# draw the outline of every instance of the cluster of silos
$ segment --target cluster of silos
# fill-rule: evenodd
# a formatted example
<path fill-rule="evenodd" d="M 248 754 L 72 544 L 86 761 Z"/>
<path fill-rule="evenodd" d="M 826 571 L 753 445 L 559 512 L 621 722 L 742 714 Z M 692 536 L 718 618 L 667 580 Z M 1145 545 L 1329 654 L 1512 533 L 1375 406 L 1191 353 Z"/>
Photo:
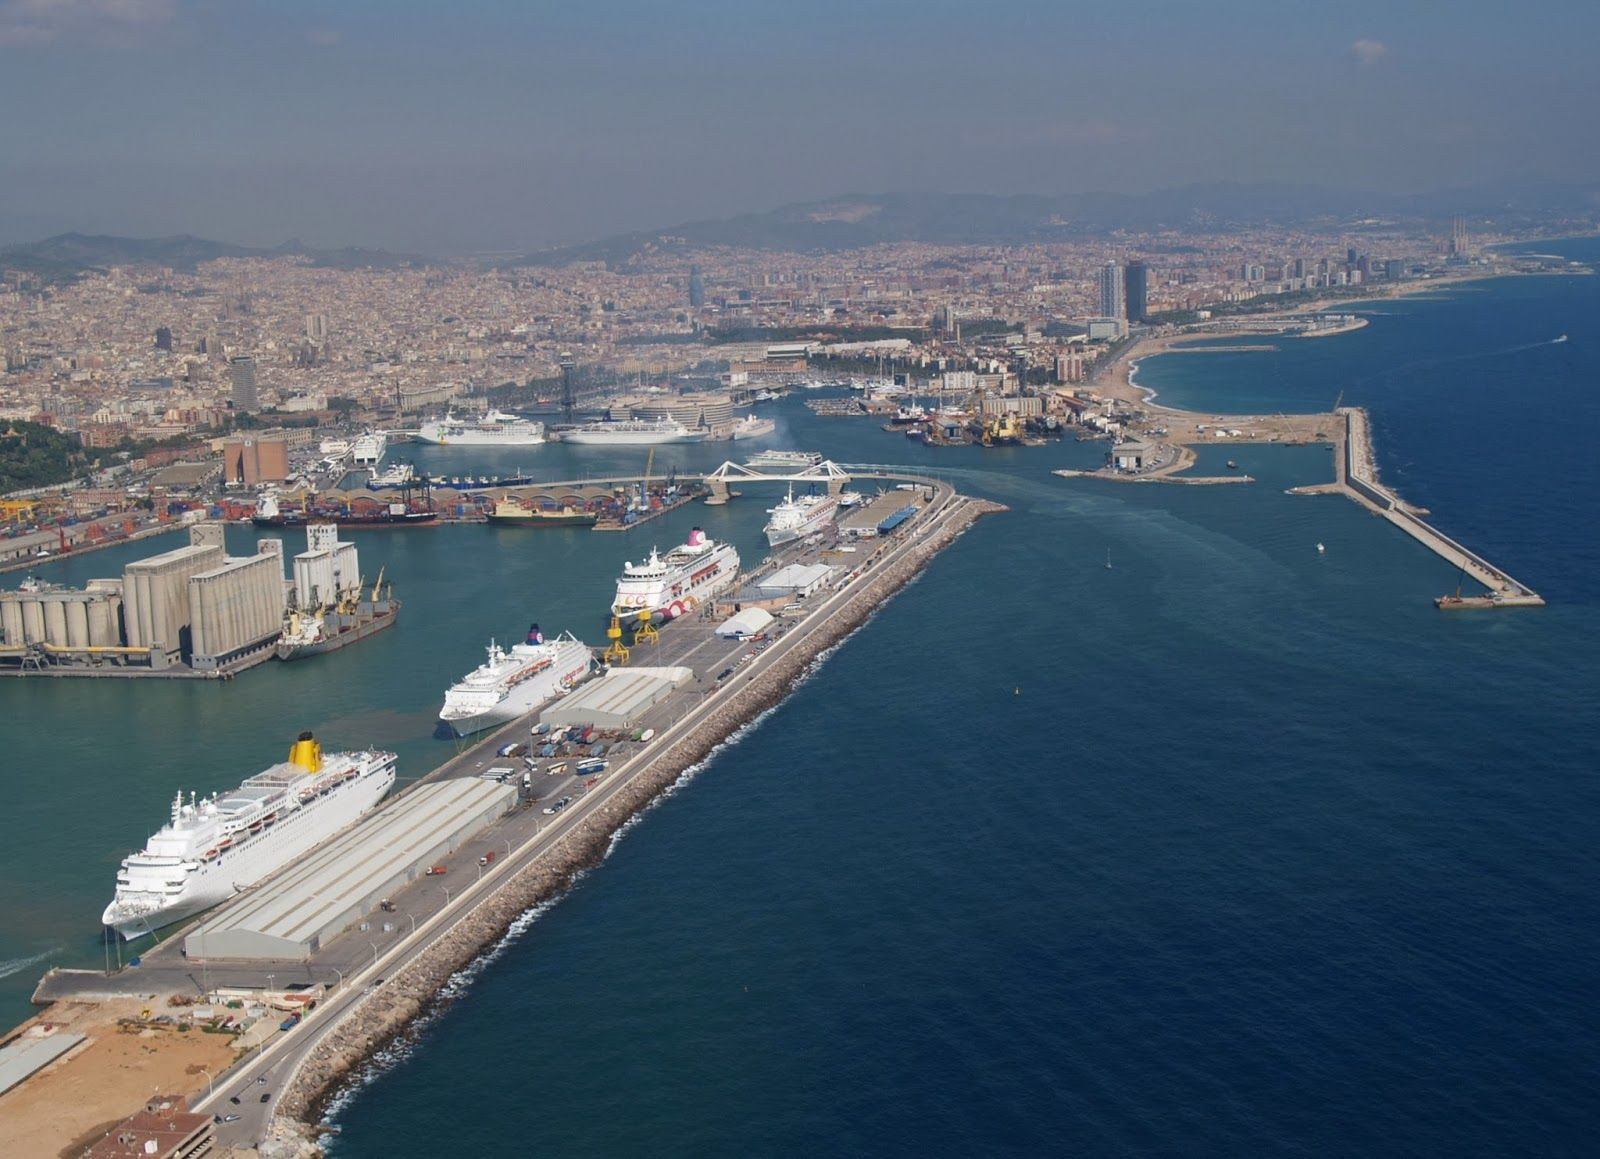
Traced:
<path fill-rule="evenodd" d="M 127 643 L 130 647 L 151 649 L 151 663 L 159 667 L 178 659 L 188 650 L 191 621 L 191 612 L 188 582 L 192 576 L 216 569 L 224 563 L 225 554 L 220 542 L 198 542 L 126 565 L 123 579 L 123 596 Z M 193 540 L 202 538 L 192 533 Z"/>
<path fill-rule="evenodd" d="M 202 671 L 212 669 L 277 638 L 282 629 L 285 606 L 281 544 L 278 540 L 260 540 L 256 556 L 226 559 L 221 565 L 188 577 L 187 593 L 191 619 L 191 666 Z"/>
<path fill-rule="evenodd" d="M 336 603 L 340 592 L 358 583 L 361 578 L 355 544 L 337 540 L 338 528 L 333 523 L 307 525 L 307 551 L 295 555 L 293 562 L 295 596 L 299 609 L 309 611 Z"/>
<path fill-rule="evenodd" d="M 0 642 L 7 650 L 24 649 L 30 645 L 43 644 L 56 649 L 86 650 L 92 648 L 114 648 L 121 644 L 121 586 L 116 580 L 94 580 L 85 591 L 0 591 Z"/>

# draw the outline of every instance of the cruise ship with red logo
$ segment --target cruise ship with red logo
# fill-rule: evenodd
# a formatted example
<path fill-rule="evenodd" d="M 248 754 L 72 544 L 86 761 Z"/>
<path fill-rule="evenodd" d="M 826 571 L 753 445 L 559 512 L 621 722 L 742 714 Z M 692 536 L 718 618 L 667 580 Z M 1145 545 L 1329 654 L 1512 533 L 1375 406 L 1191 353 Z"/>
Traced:
<path fill-rule="evenodd" d="M 613 614 L 625 620 L 651 615 L 672 619 L 692 611 L 733 587 L 738 579 L 740 564 L 738 553 L 731 544 L 714 542 L 698 527 L 692 530 L 686 543 L 672 549 L 664 556 L 653 549 L 648 559 L 638 564 L 625 563 L 612 607 Z"/>

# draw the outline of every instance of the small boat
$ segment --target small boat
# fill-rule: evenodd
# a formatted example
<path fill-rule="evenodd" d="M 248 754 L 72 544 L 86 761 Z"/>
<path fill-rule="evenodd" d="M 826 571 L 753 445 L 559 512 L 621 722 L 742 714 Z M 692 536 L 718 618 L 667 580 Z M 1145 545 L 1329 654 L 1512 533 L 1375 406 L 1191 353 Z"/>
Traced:
<path fill-rule="evenodd" d="M 1321 554 L 1325 554 L 1326 549 L 1324 544 L 1319 541 L 1316 545 L 1316 549 L 1319 555 Z"/>
<path fill-rule="evenodd" d="M 1237 469 L 1238 465 L 1235 460 L 1229 459 L 1226 464 L 1228 469 Z"/>

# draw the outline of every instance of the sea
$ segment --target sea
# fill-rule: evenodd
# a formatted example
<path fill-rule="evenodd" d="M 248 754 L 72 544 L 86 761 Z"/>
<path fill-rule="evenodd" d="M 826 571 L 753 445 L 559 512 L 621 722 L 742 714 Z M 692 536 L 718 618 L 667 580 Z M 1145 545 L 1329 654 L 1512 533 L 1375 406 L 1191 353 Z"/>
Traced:
<path fill-rule="evenodd" d="M 1544 609 L 1443 614 L 1431 602 L 1459 582 L 1449 565 L 1345 498 L 1285 493 L 1332 476 L 1326 446 L 1202 447 L 1197 473 L 1224 473 L 1230 457 L 1256 482 L 1232 487 L 1133 486 L 1052 476 L 1053 468 L 1098 465 L 1106 445 L 1067 440 L 1042 448 L 922 448 L 866 419 L 820 418 L 787 399 L 769 441 L 658 449 L 654 469 L 692 471 L 766 445 L 821 450 L 841 462 L 915 465 L 1011 509 L 981 522 L 633 824 L 566 896 L 529 914 L 331 1102 L 327 1148 L 338 1159 L 449 1154 L 653 1155 L 1589 1155 L 1600 1132 L 1600 632 L 1596 632 L 1600 474 L 1600 278 L 1544 276 L 1495 279 L 1356 307 L 1370 325 L 1341 337 L 1271 340 L 1271 351 L 1168 354 L 1143 360 L 1137 378 L 1166 402 L 1212 414 L 1324 411 L 1338 398 L 1371 410 L 1382 477 L 1442 528 L 1548 598 Z M 419 777 L 452 750 L 430 734 L 442 692 L 494 639 L 518 639 L 531 621 L 597 641 L 620 562 L 681 540 L 695 524 L 761 558 L 760 524 L 778 489 L 754 484 L 726 508 L 691 507 L 624 534 L 461 526 L 359 535 L 364 571 L 383 566 L 406 605 L 396 629 L 332 656 L 254 670 L 231 682 L 0 681 L 6 800 L 0 831 L 0 1003 L 14 1020 L 47 965 L 101 965 L 100 915 L 119 859 L 161 823 L 176 789 L 218 790 L 280 758 L 304 727 L 333 748 L 374 743 L 399 751 L 403 778 Z M 544 447 L 526 450 L 400 448 L 436 473 L 536 470 L 552 478 L 643 467 L 644 451 Z M 112 574 L 149 543 L 55 562 L 40 574 L 63 583 Z M 1600 263 L 1600 240 L 1574 239 L 1528 247 Z"/>

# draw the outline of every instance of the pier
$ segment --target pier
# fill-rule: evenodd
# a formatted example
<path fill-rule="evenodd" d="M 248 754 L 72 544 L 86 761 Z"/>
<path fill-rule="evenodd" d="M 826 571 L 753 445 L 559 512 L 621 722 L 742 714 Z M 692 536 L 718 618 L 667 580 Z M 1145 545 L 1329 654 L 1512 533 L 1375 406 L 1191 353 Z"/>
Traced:
<path fill-rule="evenodd" d="M 1483 586 L 1488 594 L 1481 596 L 1445 595 L 1434 601 L 1442 609 L 1500 608 L 1544 606 L 1545 600 L 1530 588 L 1425 522 L 1420 515 L 1379 481 L 1371 442 L 1369 420 L 1364 408 L 1343 406 L 1338 412 L 1345 420 L 1344 438 L 1335 450 L 1335 482 L 1331 487 L 1294 489 L 1298 493 L 1338 490 L 1396 526 Z"/>
<path fill-rule="evenodd" d="M 643 711 L 637 723 L 655 729 L 652 739 L 625 742 L 606 754 L 612 765 L 600 778 L 534 773 L 533 796 L 440 859 L 446 875 L 422 877 L 393 893 L 367 929 L 352 928 L 321 946 L 305 961 L 199 961 L 179 953 L 186 927 L 143 954 L 139 968 L 120 972 L 54 970 L 41 982 L 35 1001 L 96 1000 L 134 994 L 196 998 L 225 988 L 256 993 L 309 986 L 319 1002 L 290 1033 L 274 1030 L 275 1016 L 258 1023 L 261 1036 L 234 1067 L 201 1085 L 192 1102 L 203 1113 L 239 1113 L 239 1121 L 217 1125 L 218 1147 L 245 1147 L 276 1137 L 293 1147 L 342 1076 L 427 1007 L 443 982 L 497 939 L 528 907 L 563 893 L 577 873 L 601 860 L 616 830 L 763 709 L 782 700 L 818 654 L 842 640 L 980 516 L 1004 508 L 957 494 L 947 483 L 884 472 L 915 483 L 918 513 L 841 564 L 828 584 L 779 621 L 761 644 L 719 638 L 709 616 L 684 617 L 663 628 L 657 642 L 634 641 L 629 667 L 679 665 L 692 669 L 697 679 Z M 495 755 L 508 740 L 526 740 L 531 717 L 525 717 L 481 737 L 429 774 L 422 783 L 481 776 L 496 764 L 521 764 Z M 535 807 L 566 795 L 572 804 L 552 816 Z"/>

